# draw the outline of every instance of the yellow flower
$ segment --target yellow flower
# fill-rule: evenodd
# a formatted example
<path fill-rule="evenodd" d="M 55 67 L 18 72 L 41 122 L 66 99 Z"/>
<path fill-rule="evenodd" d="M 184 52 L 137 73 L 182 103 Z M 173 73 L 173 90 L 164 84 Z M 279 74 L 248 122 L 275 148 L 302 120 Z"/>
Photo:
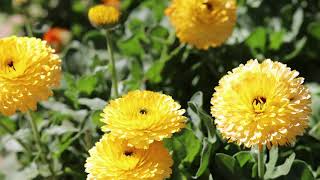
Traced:
<path fill-rule="evenodd" d="M 171 7 L 167 8 L 166 13 L 176 30 L 177 35 L 181 42 L 190 44 L 200 49 L 207 49 L 211 46 L 212 47 L 216 47 L 222 44 L 231 34 L 233 30 L 234 25 L 236 21 L 236 4 L 235 0 L 173 0 Z"/>
<path fill-rule="evenodd" d="M 118 23 L 120 15 L 120 11 L 115 7 L 101 4 L 102 5 L 97 5 L 89 9 L 88 16 L 90 21 L 93 26 L 99 27 L 104 26 L 111 27 Z"/>
<path fill-rule="evenodd" d="M 54 50 L 47 45 L 46 42 L 36 38 L 18 37 L 14 36 L 0 39 L 0 113 L 4 115 L 12 115 L 18 110 L 25 112 L 29 109 L 34 110 L 36 109 L 38 101 L 45 100 L 52 95 L 51 87 L 57 87 L 60 81 L 61 61 L 58 56 L 54 54 Z"/>
<path fill-rule="evenodd" d="M 162 180 L 171 176 L 172 171 L 170 167 L 173 165 L 173 161 L 167 149 L 163 146 L 162 142 L 155 142 L 151 144 L 149 149 L 138 149 L 131 147 L 127 146 L 126 140 L 113 139 L 107 134 L 103 136 L 103 137 L 89 152 L 90 156 L 87 160 L 85 165 L 86 171 L 89 174 L 87 178 L 89 180 L 139 180 L 143 179 L 150 180 Z"/>
<path fill-rule="evenodd" d="M 185 125 L 186 117 L 183 116 L 185 110 L 179 108 L 182 107 L 169 96 L 151 91 L 142 91 L 136 90 L 129 93 L 121 98 L 112 101 L 106 106 L 102 115 L 102 122 L 107 123 L 101 129 L 106 132 L 110 131 L 112 136 L 127 140 L 129 145 L 134 147 L 147 149 L 149 145 L 155 141 L 160 141 L 164 138 L 171 137 L 173 133 L 180 131 Z"/>
<path fill-rule="evenodd" d="M 257 60 L 249 60 L 246 65 L 242 65 L 234 69 L 221 79 L 211 100 L 212 107 L 211 110 L 212 115 L 216 118 L 215 122 L 222 135 L 231 142 L 235 142 L 240 145 L 243 144 L 247 147 L 267 145 L 269 149 L 273 146 L 292 144 L 295 140 L 297 135 L 302 135 L 305 129 L 308 125 L 308 117 L 311 111 L 310 107 L 311 97 L 307 87 L 303 86 L 304 78 L 298 77 L 299 73 L 296 71 L 279 62 L 274 62 L 268 59 L 259 64 Z"/>

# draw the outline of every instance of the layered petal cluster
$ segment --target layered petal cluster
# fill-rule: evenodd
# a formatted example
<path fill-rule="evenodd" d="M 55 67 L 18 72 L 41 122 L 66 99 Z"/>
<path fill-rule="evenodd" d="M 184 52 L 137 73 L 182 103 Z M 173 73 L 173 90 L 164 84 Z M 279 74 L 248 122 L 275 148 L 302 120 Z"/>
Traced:
<path fill-rule="evenodd" d="M 215 87 L 215 92 L 211 101 L 212 106 L 211 111 L 212 115 L 216 118 L 215 122 L 222 135 L 231 142 L 235 142 L 240 145 L 244 144 L 247 148 L 256 145 L 260 146 L 265 145 L 269 148 L 273 146 L 284 145 L 293 143 L 298 135 L 302 135 L 305 129 L 308 125 L 308 117 L 311 111 L 310 107 L 311 101 L 311 97 L 307 87 L 303 86 L 304 78 L 298 77 L 299 73 L 296 71 L 279 62 L 274 62 L 268 59 L 264 61 L 260 64 L 257 60 L 250 60 L 245 65 L 241 65 L 230 72 L 219 81 L 219 86 Z"/>
<path fill-rule="evenodd" d="M 47 45 L 46 42 L 36 38 L 20 37 L 11 36 L 6 38 L 0 39 L 0 113 L 8 116 L 13 114 L 18 110 L 25 112 L 30 109 L 35 111 L 38 101 L 45 100 L 53 94 L 50 88 L 59 86 L 61 71 L 61 61 L 58 56 L 54 52 L 54 50 Z"/>
<path fill-rule="evenodd" d="M 93 6 L 93 7 L 89 9 L 88 16 L 90 21 L 93 26 L 99 27 L 106 26 L 110 27 L 118 23 L 120 16 L 120 12 L 116 6 L 110 5 L 101 4 L 99 5 Z"/>
<path fill-rule="evenodd" d="M 162 142 L 155 142 L 150 145 L 149 149 L 137 149 L 133 147 L 128 146 L 126 140 L 114 139 L 107 134 L 89 151 L 90 156 L 87 160 L 85 165 L 86 171 L 89 174 L 87 179 L 94 180 L 162 180 L 168 178 L 172 172 L 171 168 L 173 161 L 169 153 L 163 145 Z"/>
<path fill-rule="evenodd" d="M 122 139 L 126 139 L 129 145 L 138 148 L 142 148 L 146 149 L 149 145 L 155 141 L 160 141 L 164 138 L 171 137 L 173 133 L 177 132 L 184 128 L 186 119 L 183 115 L 185 112 L 178 103 L 173 100 L 170 96 L 159 93 L 148 91 L 143 91 L 135 90 L 120 98 L 111 101 L 105 108 L 102 115 L 102 121 L 106 124 L 101 128 L 105 132 L 109 132 L 113 136 Z"/>
<path fill-rule="evenodd" d="M 175 27 L 177 35 L 181 42 L 190 44 L 200 49 L 207 49 L 210 47 L 216 47 L 222 44 L 231 34 L 236 21 L 236 0 L 173 0 L 171 5 L 167 8 L 166 13 L 170 20 L 172 25 Z"/>

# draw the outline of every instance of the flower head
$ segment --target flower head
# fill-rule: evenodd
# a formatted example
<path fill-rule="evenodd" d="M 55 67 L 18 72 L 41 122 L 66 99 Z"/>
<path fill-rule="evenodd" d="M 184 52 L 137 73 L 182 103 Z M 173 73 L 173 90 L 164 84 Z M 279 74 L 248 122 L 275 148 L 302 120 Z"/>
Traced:
<path fill-rule="evenodd" d="M 51 87 L 57 87 L 60 81 L 61 61 L 58 56 L 54 54 L 54 50 L 49 47 L 46 42 L 36 38 L 18 37 L 11 37 L 0 39 L 0 113 L 4 115 L 12 115 L 18 110 L 25 112 L 29 109 L 34 110 L 36 109 L 37 102 L 41 100 L 45 100 L 52 95 Z"/>
<path fill-rule="evenodd" d="M 102 5 L 97 5 L 89 9 L 88 16 L 90 21 L 93 26 L 100 27 L 112 27 L 119 22 L 120 12 L 116 7 L 107 5 L 100 4 Z"/>
<path fill-rule="evenodd" d="M 49 43 L 57 52 L 61 52 L 60 51 L 63 45 L 65 45 L 70 41 L 71 37 L 71 33 L 67 29 L 56 27 L 52 28 L 51 28 L 44 34 L 43 39 Z"/>
<path fill-rule="evenodd" d="M 297 135 L 302 135 L 305 129 L 308 125 L 308 117 L 311 111 L 310 106 L 311 101 L 308 89 L 303 85 L 304 79 L 298 76 L 298 72 L 289 68 L 285 65 L 279 62 L 274 62 L 270 60 L 266 60 L 259 64 L 257 60 L 249 60 L 246 65 L 241 65 L 230 72 L 220 80 L 219 85 L 214 89 L 216 90 L 211 101 L 212 106 L 211 111 L 212 115 L 216 118 L 215 122 L 219 131 L 221 132 L 223 136 L 231 142 L 235 142 L 239 144 L 244 144 L 246 147 L 267 145 L 267 147 L 290 144 L 294 142 Z"/>
<path fill-rule="evenodd" d="M 106 106 L 102 115 L 102 122 L 107 123 L 101 129 L 106 132 L 110 131 L 112 136 L 122 139 L 127 139 L 129 145 L 139 148 L 147 148 L 154 141 L 160 141 L 164 138 L 171 137 L 173 133 L 180 131 L 185 125 L 186 117 L 183 116 L 185 110 L 179 108 L 182 107 L 169 96 L 159 93 L 148 91 L 142 91 L 136 90 L 129 93 L 121 98 L 112 101 Z"/>
<path fill-rule="evenodd" d="M 126 140 L 113 139 L 107 134 L 103 136 L 103 137 L 89 152 L 90 156 L 87 160 L 85 165 L 86 171 L 89 174 L 87 179 L 98 180 L 111 180 L 115 179 L 120 180 L 139 180 L 143 179 L 152 180 L 161 180 L 169 177 L 172 172 L 170 167 L 173 165 L 173 161 L 169 153 L 163 145 L 162 142 L 155 142 L 151 144 L 149 149 L 138 149 L 131 147 L 127 146 Z"/>
<path fill-rule="evenodd" d="M 236 21 L 236 4 L 235 0 L 173 0 L 171 6 L 166 10 L 166 14 L 168 15 L 171 22 L 175 28 L 177 35 L 181 42 L 190 44 L 195 46 L 200 49 L 207 49 L 211 46 L 212 47 L 216 47 L 222 44 L 231 34 L 233 30 L 234 25 Z"/>

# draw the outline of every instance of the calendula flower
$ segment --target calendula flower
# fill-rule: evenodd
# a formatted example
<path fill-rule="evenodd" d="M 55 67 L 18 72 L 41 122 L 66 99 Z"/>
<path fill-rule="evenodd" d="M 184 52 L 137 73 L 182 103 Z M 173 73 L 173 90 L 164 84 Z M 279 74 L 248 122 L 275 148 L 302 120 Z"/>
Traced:
<path fill-rule="evenodd" d="M 180 131 L 185 125 L 186 117 L 183 116 L 185 110 L 179 108 L 182 107 L 169 96 L 159 93 L 148 91 L 143 91 L 135 90 L 120 98 L 111 101 L 105 108 L 102 115 L 102 122 L 107 123 L 102 127 L 102 131 L 109 132 L 112 136 L 127 140 L 129 145 L 139 148 L 148 148 L 149 145 L 155 141 L 160 141 L 164 138 L 171 137 L 173 133 Z"/>
<path fill-rule="evenodd" d="M 38 101 L 45 100 L 52 95 L 51 87 L 57 87 L 60 81 L 61 61 L 58 56 L 54 54 L 54 50 L 49 47 L 46 42 L 36 38 L 18 37 L 14 36 L 0 39 L 0 113 L 4 115 L 12 115 L 18 110 L 25 113 L 28 109 L 35 110 Z"/>
<path fill-rule="evenodd" d="M 68 44 L 71 39 L 71 34 L 69 30 L 63 28 L 57 27 L 53 27 L 55 28 L 51 28 L 44 34 L 43 39 L 48 42 L 50 46 L 54 48 L 57 52 L 60 52 L 62 47 L 67 44 Z"/>
<path fill-rule="evenodd" d="M 103 4 L 110 6 L 113 6 L 119 9 L 120 7 L 120 0 L 102 0 Z"/>
<path fill-rule="evenodd" d="M 215 122 L 222 135 L 231 142 L 235 142 L 239 144 L 243 144 L 247 147 L 267 145 L 269 149 L 273 146 L 284 145 L 293 143 L 298 135 L 302 135 L 305 129 L 308 125 L 308 117 L 311 111 L 310 107 L 311 97 L 307 87 L 303 86 L 304 78 L 298 77 L 299 73 L 293 69 L 293 71 L 284 64 L 278 62 L 274 62 L 268 59 L 259 64 L 257 60 L 249 60 L 246 65 L 241 65 L 230 72 L 220 80 L 219 85 L 214 89 L 216 90 L 211 101 L 212 106 L 211 111 L 212 115 L 216 118 Z"/>
<path fill-rule="evenodd" d="M 236 0 L 173 0 L 171 6 L 167 8 L 166 13 L 176 30 L 177 35 L 181 42 L 190 44 L 200 49 L 207 49 L 211 46 L 212 47 L 216 47 L 222 44 L 231 34 L 236 21 Z"/>
<path fill-rule="evenodd" d="M 151 144 L 149 149 L 137 149 L 133 147 L 129 147 L 125 141 L 126 140 L 113 139 L 107 134 L 103 136 L 103 137 L 89 152 L 90 156 L 87 160 L 85 165 L 86 171 L 89 174 L 87 178 L 89 180 L 139 180 L 143 179 L 148 180 L 162 180 L 169 177 L 172 172 L 170 167 L 173 165 L 173 161 L 169 153 L 163 145 L 162 142 L 155 142 Z"/>
<path fill-rule="evenodd" d="M 102 5 L 97 5 L 91 8 L 90 9 L 88 15 L 90 21 L 93 26 L 100 27 L 112 27 L 116 24 L 118 23 L 120 16 L 120 12 L 117 8 L 113 6 L 106 5 L 100 4 Z"/>

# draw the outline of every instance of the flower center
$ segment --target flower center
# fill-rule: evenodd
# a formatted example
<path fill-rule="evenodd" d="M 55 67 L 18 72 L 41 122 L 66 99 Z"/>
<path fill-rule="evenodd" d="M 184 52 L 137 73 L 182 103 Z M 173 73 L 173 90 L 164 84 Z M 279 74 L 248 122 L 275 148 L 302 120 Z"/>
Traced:
<path fill-rule="evenodd" d="M 146 115 L 148 113 L 146 109 L 145 108 L 141 108 L 143 109 L 140 109 L 139 113 L 143 115 Z"/>
<path fill-rule="evenodd" d="M 133 155 L 133 151 L 129 150 L 126 150 L 124 153 L 124 155 L 128 157 Z"/>
<path fill-rule="evenodd" d="M 213 9 L 213 5 L 211 3 L 207 2 L 203 3 L 203 5 L 205 5 L 207 9 L 207 10 L 212 11 Z"/>
<path fill-rule="evenodd" d="M 264 97 L 256 97 L 253 101 L 252 103 L 253 109 L 255 112 L 256 113 L 260 113 L 264 112 L 266 104 L 266 98 Z"/>

